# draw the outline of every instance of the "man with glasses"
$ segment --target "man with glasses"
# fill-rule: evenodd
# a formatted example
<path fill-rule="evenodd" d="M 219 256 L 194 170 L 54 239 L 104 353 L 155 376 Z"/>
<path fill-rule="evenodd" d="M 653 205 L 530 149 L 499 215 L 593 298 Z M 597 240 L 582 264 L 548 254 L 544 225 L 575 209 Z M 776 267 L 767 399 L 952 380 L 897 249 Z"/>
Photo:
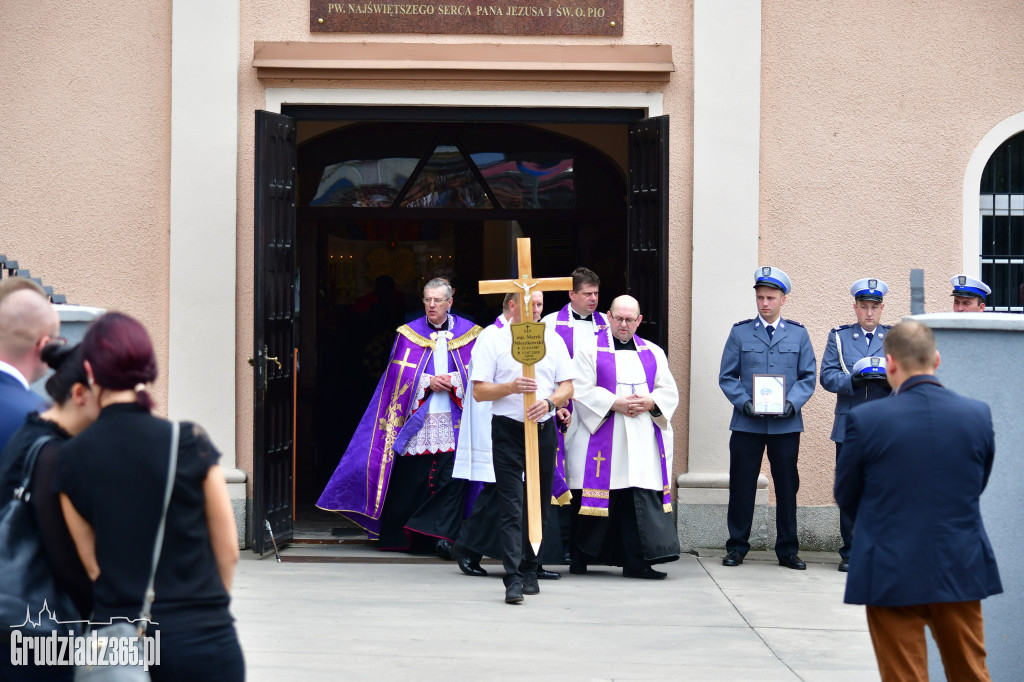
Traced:
<path fill-rule="evenodd" d="M 791 288 L 790 278 L 779 268 L 764 266 L 756 269 L 754 287 L 758 316 L 735 324 L 729 334 L 720 365 L 720 387 L 734 407 L 731 423 L 729 486 L 727 517 L 729 536 L 723 566 L 739 566 L 750 548 L 749 537 L 753 518 L 757 481 L 765 451 L 769 460 L 776 497 L 776 553 L 780 566 L 803 571 L 807 565 L 799 558 L 796 516 L 796 499 L 799 483 L 797 464 L 800 434 L 803 430 L 801 409 L 816 388 L 816 359 L 807 331 L 801 324 L 781 317 L 781 309 Z M 779 386 L 779 410 L 765 411 L 754 405 L 755 390 Z M 761 385 L 755 389 L 755 375 L 760 375 Z"/>
<path fill-rule="evenodd" d="M 11 292 L 0 300 L 0 453 L 14 432 L 24 424 L 26 416 L 43 405 L 43 399 L 30 391 L 30 384 L 44 376 L 48 368 L 40 356 L 41 349 L 49 342 L 63 342 L 58 337 L 60 326 L 59 316 L 53 305 L 35 290 L 23 288 Z"/>
<path fill-rule="evenodd" d="M 570 446 L 566 463 L 569 486 L 574 490 L 573 508 L 578 514 L 574 522 L 572 573 L 587 573 L 589 563 L 602 563 L 622 567 L 622 576 L 645 579 L 665 579 L 667 573 L 653 569 L 651 565 L 677 560 L 680 552 L 672 510 L 669 478 L 672 472 L 672 435 L 671 418 L 678 403 L 678 391 L 661 347 L 634 335 L 642 320 L 638 301 L 629 296 L 620 296 L 613 301 L 607 317 L 610 328 L 598 333 L 595 347 L 578 351 L 574 418 L 581 423 L 579 435 Z"/>
<path fill-rule="evenodd" d="M 379 549 L 404 550 L 433 549 L 445 557 L 462 521 L 464 481 L 451 476 L 468 375 L 467 370 L 472 349 L 481 328 L 451 313 L 454 292 L 448 281 L 435 277 L 423 289 L 424 316 L 398 328 L 396 339 L 383 377 L 348 446 L 316 506 L 339 513 L 365 528 L 370 538 L 379 541 Z"/>

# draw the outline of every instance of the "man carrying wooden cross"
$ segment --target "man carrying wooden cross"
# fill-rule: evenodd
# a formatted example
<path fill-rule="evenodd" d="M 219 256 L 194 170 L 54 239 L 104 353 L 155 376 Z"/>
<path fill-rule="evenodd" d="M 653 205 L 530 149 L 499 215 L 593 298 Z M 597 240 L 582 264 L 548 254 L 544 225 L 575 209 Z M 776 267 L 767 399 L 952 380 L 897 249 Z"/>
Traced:
<path fill-rule="evenodd" d="M 474 348 L 472 374 L 474 400 L 492 402 L 491 430 L 495 483 L 499 505 L 499 532 L 504 570 L 505 602 L 511 604 L 522 603 L 524 594 L 539 594 L 537 579 L 537 547 L 524 540 L 523 507 L 525 496 L 524 475 L 528 478 L 529 458 L 536 456 L 539 469 L 539 496 L 533 499 L 547 501 L 551 496 L 556 444 L 556 420 L 552 419 L 557 407 L 565 406 L 573 396 L 574 367 L 564 344 L 555 332 L 538 323 L 536 331 L 543 340 L 543 357 L 534 364 L 523 365 L 513 357 L 513 329 L 523 322 L 519 312 L 526 310 L 533 290 L 548 290 L 552 287 L 566 288 L 561 279 L 546 282 L 534 279 L 530 274 L 529 240 L 520 240 L 519 249 L 520 277 L 511 282 L 490 282 L 491 288 L 486 290 L 482 281 L 480 293 L 496 293 L 495 288 L 512 285 L 521 289 L 525 305 L 517 306 L 513 322 L 482 338 Z M 528 440 L 527 434 L 532 427 L 526 420 L 536 423 L 536 445 Z M 540 519 L 530 518 L 531 523 L 542 521 L 550 505 L 543 504 L 539 506 Z M 536 455 L 527 452 L 535 447 Z"/>

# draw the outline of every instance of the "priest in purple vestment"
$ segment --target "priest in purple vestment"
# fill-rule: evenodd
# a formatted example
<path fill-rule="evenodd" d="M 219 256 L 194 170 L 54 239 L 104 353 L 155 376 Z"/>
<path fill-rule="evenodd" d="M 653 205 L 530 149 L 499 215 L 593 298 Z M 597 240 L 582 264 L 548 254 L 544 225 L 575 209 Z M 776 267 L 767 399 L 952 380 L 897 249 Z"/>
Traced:
<path fill-rule="evenodd" d="M 338 512 L 364 528 L 371 539 L 378 540 L 380 549 L 404 550 L 429 548 L 455 537 L 463 517 L 464 481 L 451 476 L 468 375 L 466 369 L 475 340 L 481 328 L 450 313 L 453 300 L 451 284 L 437 277 L 424 286 L 425 316 L 400 327 L 384 375 L 332 477 L 317 502 L 319 508 Z"/>
<path fill-rule="evenodd" d="M 652 564 L 678 560 L 680 550 L 671 506 L 672 441 L 671 418 L 678 403 L 678 392 L 662 348 L 634 334 L 642 320 L 638 302 L 628 295 L 615 298 L 608 314 L 610 330 L 599 333 L 595 347 L 577 355 L 577 375 L 574 416 L 580 423 L 580 435 L 569 446 L 566 463 L 569 487 L 581 493 L 572 502 L 578 514 L 573 537 L 571 573 L 585 573 L 590 562 L 622 566 L 624 577 L 663 580 L 667 573 L 653 569 Z"/>

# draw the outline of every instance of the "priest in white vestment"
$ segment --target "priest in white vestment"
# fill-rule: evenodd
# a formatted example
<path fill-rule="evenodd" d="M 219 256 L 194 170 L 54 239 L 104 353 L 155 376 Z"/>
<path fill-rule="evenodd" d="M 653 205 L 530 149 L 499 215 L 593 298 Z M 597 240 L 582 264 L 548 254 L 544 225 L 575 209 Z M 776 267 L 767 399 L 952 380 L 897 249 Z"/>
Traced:
<path fill-rule="evenodd" d="M 671 418 L 678 403 L 678 391 L 662 348 L 634 335 L 642 319 L 637 301 L 628 295 L 615 298 L 608 315 L 610 332 L 599 334 L 594 348 L 578 354 L 574 419 L 580 424 L 580 434 L 569 443 L 566 462 L 567 478 L 573 493 L 573 508 L 578 511 L 573 536 L 573 559 L 570 569 L 573 573 L 586 573 L 588 564 L 600 562 L 623 567 L 623 576 L 661 580 L 667 575 L 651 565 L 679 559 L 679 546 L 671 507 L 672 440 Z"/>

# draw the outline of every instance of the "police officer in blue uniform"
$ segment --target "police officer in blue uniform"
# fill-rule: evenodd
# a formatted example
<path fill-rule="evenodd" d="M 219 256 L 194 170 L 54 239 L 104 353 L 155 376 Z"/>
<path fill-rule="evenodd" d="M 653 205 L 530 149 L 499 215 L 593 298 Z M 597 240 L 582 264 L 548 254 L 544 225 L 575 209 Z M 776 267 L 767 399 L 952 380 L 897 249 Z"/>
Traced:
<path fill-rule="evenodd" d="M 991 289 L 988 285 L 981 281 L 963 274 L 959 274 L 951 278 L 953 303 L 953 312 L 984 312 L 986 297 L 991 294 Z"/>
<path fill-rule="evenodd" d="M 776 516 L 777 538 L 775 549 L 780 565 L 801 571 L 807 567 L 797 554 L 796 499 L 799 483 L 797 464 L 800 434 L 803 430 L 801 408 L 815 391 L 816 360 L 808 334 L 802 324 L 781 318 L 781 309 L 791 288 L 790 278 L 779 268 L 764 266 L 755 271 L 754 288 L 759 316 L 733 325 L 722 356 L 719 381 L 721 389 L 734 407 L 730 430 L 730 491 L 727 517 L 729 534 L 723 566 L 739 566 L 748 551 L 758 477 L 763 456 L 767 450 L 776 496 Z M 753 381 L 754 374 L 784 375 L 784 406 L 781 414 L 765 414 L 755 407 Z"/>
<path fill-rule="evenodd" d="M 869 401 L 889 396 L 892 390 L 886 380 L 883 340 L 890 327 L 879 323 L 884 307 L 883 297 L 889 292 L 886 283 L 876 278 L 864 278 L 855 282 L 849 291 L 854 298 L 853 309 L 857 318 L 857 323 L 837 327 L 830 331 L 821 365 L 820 382 L 824 389 L 837 395 L 834 424 L 830 440 L 835 441 L 837 462 L 841 451 L 845 433 L 846 416 L 853 407 Z M 839 551 L 841 557 L 838 570 L 848 572 L 853 527 L 850 518 L 840 510 L 840 531 L 843 543 Z M 873 364 L 870 358 L 879 360 Z"/>

